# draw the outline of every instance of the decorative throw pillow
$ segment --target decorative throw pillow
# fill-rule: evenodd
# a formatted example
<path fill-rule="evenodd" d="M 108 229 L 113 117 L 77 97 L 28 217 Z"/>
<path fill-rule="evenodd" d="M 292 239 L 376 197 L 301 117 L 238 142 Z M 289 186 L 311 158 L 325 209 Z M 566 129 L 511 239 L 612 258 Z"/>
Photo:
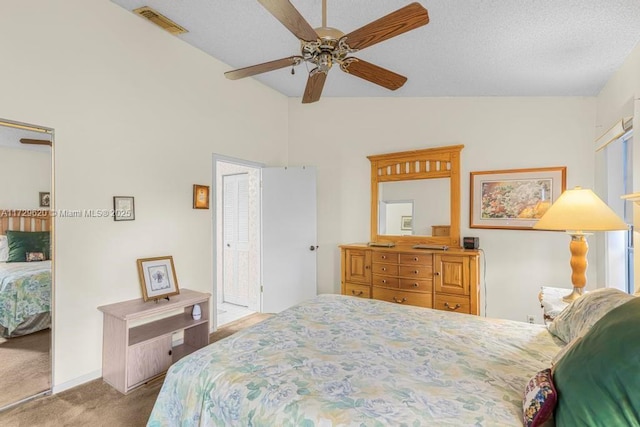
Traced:
<path fill-rule="evenodd" d="M 43 252 L 45 259 L 50 259 L 50 241 L 49 232 L 33 232 L 11 231 L 7 231 L 8 244 L 9 248 L 8 262 L 26 262 L 26 252 Z"/>
<path fill-rule="evenodd" d="M 552 416 L 557 400 L 557 394 L 553 383 L 550 369 L 546 369 L 537 373 L 527 384 L 523 400 L 523 425 L 526 427 L 535 427 L 540 426 Z"/>
<path fill-rule="evenodd" d="M 8 259 L 9 248 L 8 247 L 8 240 L 6 235 L 0 235 L 0 262 L 6 262 Z"/>
<path fill-rule="evenodd" d="M 582 296 L 568 305 L 554 320 L 548 327 L 548 331 L 566 343 L 568 343 L 575 338 L 585 334 L 600 318 L 613 309 L 627 302 L 634 297 L 617 289 L 609 288 L 605 288 L 592 291 Z"/>
<path fill-rule="evenodd" d="M 26 262 L 32 262 L 43 261 L 45 260 L 44 253 L 42 252 L 26 252 Z"/>
<path fill-rule="evenodd" d="M 640 426 L 640 345 L 640 298 L 635 297 L 629 301 L 605 314 L 559 361 L 554 370 L 554 381 L 558 394 L 558 402 L 554 416 L 557 427 L 570 426 Z"/>

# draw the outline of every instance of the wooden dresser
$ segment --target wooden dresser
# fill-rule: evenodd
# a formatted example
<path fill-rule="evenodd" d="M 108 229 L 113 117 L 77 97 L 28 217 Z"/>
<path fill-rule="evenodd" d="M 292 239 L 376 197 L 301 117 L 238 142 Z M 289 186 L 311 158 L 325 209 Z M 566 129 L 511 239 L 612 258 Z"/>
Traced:
<path fill-rule="evenodd" d="M 412 245 L 398 245 L 392 248 L 370 247 L 365 244 L 340 245 L 342 269 L 341 290 L 342 294 L 387 301 L 401 304 L 412 305 L 478 315 L 480 311 L 479 284 L 479 251 L 458 249 L 438 250 L 412 249 Z"/>

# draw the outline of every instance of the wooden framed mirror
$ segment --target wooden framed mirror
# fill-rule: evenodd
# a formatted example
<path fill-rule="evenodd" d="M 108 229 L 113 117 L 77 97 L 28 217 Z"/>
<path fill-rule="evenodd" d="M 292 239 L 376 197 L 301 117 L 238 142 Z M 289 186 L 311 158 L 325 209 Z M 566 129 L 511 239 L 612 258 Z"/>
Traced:
<path fill-rule="evenodd" d="M 392 243 L 445 245 L 451 247 L 460 247 L 460 153 L 464 145 L 449 146 L 368 156 L 371 163 L 371 242 L 382 243 Z"/>

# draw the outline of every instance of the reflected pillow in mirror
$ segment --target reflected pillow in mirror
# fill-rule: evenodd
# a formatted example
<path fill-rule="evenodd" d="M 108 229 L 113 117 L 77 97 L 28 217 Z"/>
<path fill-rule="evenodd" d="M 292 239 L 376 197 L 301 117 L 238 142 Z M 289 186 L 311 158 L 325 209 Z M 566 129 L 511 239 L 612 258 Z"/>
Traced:
<path fill-rule="evenodd" d="M 8 240 L 6 235 L 0 235 L 0 262 L 6 262 L 8 259 L 9 249 L 8 244 Z"/>
<path fill-rule="evenodd" d="M 594 324 L 608 312 L 617 307 L 634 298 L 633 296 L 614 288 L 603 288 L 590 291 L 568 305 L 554 320 L 548 327 L 548 331 L 566 343 L 570 342 L 577 337 L 584 335 Z"/>
<path fill-rule="evenodd" d="M 8 262 L 26 262 L 27 252 L 43 252 L 45 259 L 50 259 L 50 232 L 33 232 L 11 231 L 7 231 L 8 244 L 9 248 Z"/>

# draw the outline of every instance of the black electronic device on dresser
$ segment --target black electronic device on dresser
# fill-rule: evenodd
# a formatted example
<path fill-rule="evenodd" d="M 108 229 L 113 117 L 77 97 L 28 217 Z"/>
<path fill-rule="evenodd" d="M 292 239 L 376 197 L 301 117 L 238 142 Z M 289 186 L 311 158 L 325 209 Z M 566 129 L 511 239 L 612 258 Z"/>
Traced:
<path fill-rule="evenodd" d="M 466 249 L 478 249 L 479 247 L 479 238 L 477 237 L 463 237 L 463 248 Z"/>

